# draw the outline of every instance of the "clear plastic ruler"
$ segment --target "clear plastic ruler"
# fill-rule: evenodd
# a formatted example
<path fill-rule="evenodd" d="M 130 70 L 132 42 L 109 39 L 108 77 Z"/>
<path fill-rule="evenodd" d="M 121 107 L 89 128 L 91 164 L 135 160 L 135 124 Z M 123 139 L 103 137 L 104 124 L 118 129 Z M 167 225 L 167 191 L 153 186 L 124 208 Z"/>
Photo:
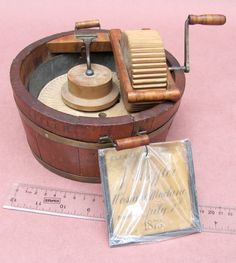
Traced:
<path fill-rule="evenodd" d="M 31 212 L 35 213 L 69 217 L 93 220 L 105 221 L 105 214 L 104 209 L 103 198 L 102 194 L 69 191 L 60 189 L 24 184 L 15 184 L 6 203 L 3 207 L 8 209 Z M 236 208 L 221 206 L 211 206 L 199 205 L 201 220 L 203 231 L 208 232 L 231 234 L 236 234 Z"/>

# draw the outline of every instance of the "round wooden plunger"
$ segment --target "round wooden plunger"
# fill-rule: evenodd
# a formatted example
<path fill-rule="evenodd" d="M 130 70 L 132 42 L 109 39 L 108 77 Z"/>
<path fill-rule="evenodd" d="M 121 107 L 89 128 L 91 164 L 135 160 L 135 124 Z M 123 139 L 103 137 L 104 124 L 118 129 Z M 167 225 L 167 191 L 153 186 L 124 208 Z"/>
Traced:
<path fill-rule="evenodd" d="M 72 108 L 83 111 L 97 111 L 109 108 L 114 104 L 115 104 L 119 97 L 119 90 L 117 85 L 113 85 L 112 76 L 111 70 L 106 67 L 102 65 L 96 64 L 92 64 L 94 74 L 91 76 L 86 75 L 87 64 L 82 64 L 76 66 L 69 70 L 67 77 L 68 81 L 68 85 L 63 86 L 61 92 L 63 101 L 67 105 Z"/>

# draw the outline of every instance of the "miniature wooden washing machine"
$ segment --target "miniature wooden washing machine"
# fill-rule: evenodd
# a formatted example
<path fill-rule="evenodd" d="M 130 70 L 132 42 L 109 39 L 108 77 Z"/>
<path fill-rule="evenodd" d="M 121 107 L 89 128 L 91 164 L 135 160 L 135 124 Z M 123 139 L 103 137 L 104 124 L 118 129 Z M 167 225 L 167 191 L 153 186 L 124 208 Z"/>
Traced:
<path fill-rule="evenodd" d="M 15 99 L 24 127 L 29 145 L 34 155 L 45 167 L 58 174 L 71 179 L 89 182 L 99 182 L 98 149 L 115 146 L 120 149 L 142 145 L 152 142 L 164 141 L 181 101 L 185 86 L 185 77 L 184 72 L 189 72 L 188 51 L 188 24 L 210 24 L 219 25 L 225 23 L 225 17 L 221 15 L 210 15 L 196 16 L 190 15 L 186 21 L 185 26 L 185 65 L 181 67 L 175 57 L 164 49 L 161 39 L 157 31 L 148 29 L 122 32 L 118 29 L 101 31 L 99 21 L 95 20 L 80 22 L 76 23 L 75 31 L 56 34 L 42 39 L 28 46 L 17 55 L 12 64 L 10 75 Z M 93 27 L 99 27 L 99 29 L 90 29 Z"/>

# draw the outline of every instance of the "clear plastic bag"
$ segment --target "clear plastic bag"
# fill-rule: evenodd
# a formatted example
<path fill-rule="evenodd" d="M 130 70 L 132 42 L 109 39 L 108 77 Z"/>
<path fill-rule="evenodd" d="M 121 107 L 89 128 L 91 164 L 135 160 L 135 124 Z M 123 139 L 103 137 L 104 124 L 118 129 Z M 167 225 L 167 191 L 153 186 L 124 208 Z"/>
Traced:
<path fill-rule="evenodd" d="M 113 148 L 99 150 L 99 162 L 105 201 L 110 246 L 115 246 L 133 243 L 140 243 L 154 241 L 158 241 L 201 231 L 196 195 L 194 173 L 190 141 L 186 140 L 173 142 L 158 143 L 120 151 L 117 151 Z"/>

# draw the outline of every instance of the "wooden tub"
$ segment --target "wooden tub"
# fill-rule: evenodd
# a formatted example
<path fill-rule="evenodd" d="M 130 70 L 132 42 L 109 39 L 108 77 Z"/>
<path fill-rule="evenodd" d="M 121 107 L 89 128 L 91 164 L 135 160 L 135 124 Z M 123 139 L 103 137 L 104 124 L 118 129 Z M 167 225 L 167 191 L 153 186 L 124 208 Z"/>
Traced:
<path fill-rule="evenodd" d="M 80 42 L 76 48 L 72 45 L 70 50 L 65 50 L 66 53 L 55 53 L 52 49 L 48 42 L 58 38 L 71 36 L 72 32 L 66 32 L 47 37 L 33 43 L 20 52 L 14 60 L 11 67 L 10 75 L 15 101 L 18 108 L 30 148 L 37 160 L 50 170 L 64 177 L 80 181 L 89 182 L 100 182 L 98 159 L 98 149 L 113 146 L 110 142 L 102 142 L 100 138 L 106 136 L 110 137 L 114 140 L 134 136 L 141 132 L 146 132 L 152 142 L 164 141 L 171 124 L 180 104 L 180 99 L 176 102 L 165 102 L 143 111 L 118 117 L 77 117 L 57 111 L 41 103 L 37 98 L 41 89 L 51 80 L 56 77 L 67 72 L 71 67 L 79 63 L 79 58 Z M 95 43 L 92 47 L 92 58 L 94 62 L 106 65 L 111 69 L 115 71 L 115 64 L 111 47 L 109 41 L 103 41 L 103 43 Z M 172 74 L 176 84 L 180 88 L 181 94 L 183 94 L 185 85 L 185 77 L 183 71 L 177 71 Z M 179 64 L 175 58 L 168 52 L 166 52 L 168 64 L 171 66 L 178 66 Z M 103 29 L 104 35 L 110 32 Z"/>

